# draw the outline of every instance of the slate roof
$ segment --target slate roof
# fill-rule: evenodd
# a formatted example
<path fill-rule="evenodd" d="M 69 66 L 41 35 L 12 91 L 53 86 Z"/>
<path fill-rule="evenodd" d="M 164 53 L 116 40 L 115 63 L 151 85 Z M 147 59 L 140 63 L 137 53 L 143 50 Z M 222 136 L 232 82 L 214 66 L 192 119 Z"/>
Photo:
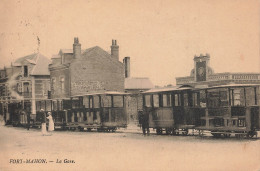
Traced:
<path fill-rule="evenodd" d="M 135 77 L 137 78 L 133 77 L 129 77 L 131 78 L 125 78 L 125 89 L 138 89 L 142 90 L 155 88 L 154 87 L 154 86 L 152 82 L 151 82 L 149 78 L 141 78 Z"/>
<path fill-rule="evenodd" d="M 28 55 L 20 58 L 16 60 L 13 64 L 13 66 L 22 66 L 22 64 L 24 61 L 28 61 L 29 63 L 33 65 L 32 71 L 31 71 L 30 75 L 50 75 L 50 73 L 48 69 L 48 66 L 51 62 L 51 60 L 39 53 L 33 53 L 35 54 Z"/>

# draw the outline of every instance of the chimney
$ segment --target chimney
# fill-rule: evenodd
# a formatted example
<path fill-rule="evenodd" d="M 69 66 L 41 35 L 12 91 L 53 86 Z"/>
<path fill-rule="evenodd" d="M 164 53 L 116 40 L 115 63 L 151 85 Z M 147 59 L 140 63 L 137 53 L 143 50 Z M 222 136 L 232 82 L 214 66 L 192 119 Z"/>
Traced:
<path fill-rule="evenodd" d="M 131 77 L 130 76 L 130 57 L 125 57 L 123 60 L 123 61 L 125 68 L 125 78 Z"/>
<path fill-rule="evenodd" d="M 116 40 L 112 40 L 111 51 L 111 57 L 117 60 L 119 60 L 119 46 L 117 45 L 117 41 Z"/>
<path fill-rule="evenodd" d="M 79 42 L 78 37 L 74 37 L 73 52 L 74 58 L 80 58 L 81 54 L 81 44 Z"/>

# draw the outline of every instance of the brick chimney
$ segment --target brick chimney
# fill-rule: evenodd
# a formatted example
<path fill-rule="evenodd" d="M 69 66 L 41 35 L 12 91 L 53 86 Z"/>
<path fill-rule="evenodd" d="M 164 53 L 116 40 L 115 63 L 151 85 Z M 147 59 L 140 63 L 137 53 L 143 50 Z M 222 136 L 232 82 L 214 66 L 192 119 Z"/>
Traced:
<path fill-rule="evenodd" d="M 131 77 L 130 76 L 130 57 L 125 57 L 123 60 L 123 61 L 125 68 L 125 78 Z"/>
<path fill-rule="evenodd" d="M 117 44 L 117 40 L 112 40 L 111 51 L 111 57 L 117 60 L 119 60 L 119 46 Z"/>
<path fill-rule="evenodd" d="M 74 58 L 79 58 L 81 55 L 81 44 L 79 42 L 78 37 L 74 37 L 73 52 Z"/>

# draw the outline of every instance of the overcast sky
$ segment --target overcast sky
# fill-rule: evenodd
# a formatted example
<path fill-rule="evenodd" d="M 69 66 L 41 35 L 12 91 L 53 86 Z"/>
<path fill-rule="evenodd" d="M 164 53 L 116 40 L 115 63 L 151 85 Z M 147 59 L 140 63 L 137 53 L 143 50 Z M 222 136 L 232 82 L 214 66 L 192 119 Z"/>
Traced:
<path fill-rule="evenodd" d="M 211 57 L 211 66 L 216 73 L 221 72 L 260 72 L 260 45 L 259 41 L 260 35 L 260 0 L 254 0 L 178 0 L 88 0 L 76 1 L 66 0 L 62 1 L 56 0 L 1 0 L 0 5 L 0 67 L 7 66 L 17 58 L 36 52 L 38 48 L 37 35 L 40 40 L 39 52 L 50 58 L 62 48 L 72 48 L 73 37 L 78 36 L 83 49 L 98 45 L 105 50 L 110 51 L 111 40 L 116 38 L 120 49 L 120 61 L 126 56 L 131 56 L 131 77 L 149 77 L 155 85 L 175 84 L 175 77 L 188 76 L 194 65 L 193 61 L 194 55 L 209 53 Z"/>

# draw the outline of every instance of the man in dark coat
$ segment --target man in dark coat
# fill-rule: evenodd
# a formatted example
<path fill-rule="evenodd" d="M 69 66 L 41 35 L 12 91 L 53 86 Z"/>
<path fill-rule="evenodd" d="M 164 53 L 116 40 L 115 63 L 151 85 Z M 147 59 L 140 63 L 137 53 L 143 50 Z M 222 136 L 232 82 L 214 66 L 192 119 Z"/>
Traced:
<path fill-rule="evenodd" d="M 142 113 L 144 112 L 140 112 L 139 115 L 139 120 L 141 124 L 143 133 L 143 135 L 146 135 L 146 131 L 149 136 L 150 131 L 149 130 L 149 115 L 147 114 Z"/>

